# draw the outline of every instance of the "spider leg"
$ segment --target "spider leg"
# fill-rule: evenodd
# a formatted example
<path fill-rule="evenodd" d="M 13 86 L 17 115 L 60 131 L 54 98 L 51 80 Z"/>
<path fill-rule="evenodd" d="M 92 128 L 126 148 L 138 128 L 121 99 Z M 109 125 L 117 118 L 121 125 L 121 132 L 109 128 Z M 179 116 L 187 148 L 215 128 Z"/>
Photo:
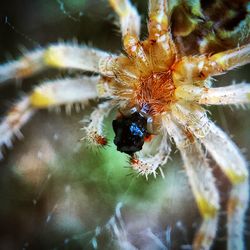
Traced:
<path fill-rule="evenodd" d="M 163 178 L 164 177 L 163 170 L 162 172 L 161 166 L 162 166 L 166 163 L 169 158 L 169 153 L 170 155 L 171 150 L 170 146 L 168 142 L 167 134 L 163 132 L 161 136 L 161 138 L 155 138 L 151 141 L 149 145 L 144 145 L 143 150 L 137 155 L 132 156 L 130 162 L 131 166 L 134 170 L 138 172 L 139 175 L 145 175 L 146 179 L 149 175 L 153 174 L 156 178 L 157 171 L 159 168 L 161 174 Z M 160 144 L 159 142 L 160 139 Z"/>
<path fill-rule="evenodd" d="M 111 5 L 118 15 L 120 19 L 121 28 L 124 48 L 128 55 L 131 57 L 137 58 L 137 64 L 141 66 L 141 67 L 146 66 L 148 65 L 147 58 L 147 57 L 144 50 L 142 45 L 139 40 L 140 30 L 140 17 L 136 9 L 131 3 L 129 0 L 109 0 L 109 1 Z"/>
<path fill-rule="evenodd" d="M 248 206 L 249 196 L 249 184 L 248 179 L 249 175 L 247 163 L 238 148 L 226 134 L 212 122 L 210 122 L 210 130 L 209 134 L 205 137 L 200 140 L 205 146 L 216 161 L 222 170 L 228 178 L 232 185 L 232 190 L 231 190 L 227 206 L 227 214 L 228 220 L 227 224 L 228 234 L 228 250 L 240 250 L 244 249 L 244 241 L 243 237 L 244 233 L 244 224 L 245 214 Z"/>
<path fill-rule="evenodd" d="M 53 107 L 61 105 L 71 105 L 78 102 L 84 103 L 91 99 L 97 98 L 96 84 L 98 83 L 99 77 L 82 77 L 80 78 L 66 79 L 51 81 L 46 82 L 39 86 L 34 89 L 31 94 L 24 97 L 19 101 L 12 106 L 9 111 L 3 119 L 0 124 L 0 158 L 2 158 L 1 150 L 4 145 L 8 147 L 12 147 L 12 139 L 16 134 L 17 138 L 22 136 L 20 130 L 24 124 L 28 122 L 37 109 Z"/>
<path fill-rule="evenodd" d="M 88 123 L 88 125 L 83 127 L 82 130 L 86 131 L 86 136 L 81 139 L 83 139 L 87 140 L 91 145 L 98 146 L 104 146 L 108 143 L 103 131 L 103 124 L 104 120 L 109 114 L 113 107 L 111 104 L 111 101 L 108 101 L 98 105 L 91 114 Z"/>
<path fill-rule="evenodd" d="M 241 104 L 250 103 L 250 84 L 241 83 L 243 84 L 238 84 L 224 87 L 212 88 L 208 88 L 191 85 L 182 85 L 177 88 L 175 92 L 175 97 L 181 100 L 194 101 L 199 104 L 210 105 L 222 105 Z"/>
<path fill-rule="evenodd" d="M 159 70 L 165 70 L 171 66 L 174 62 L 177 54 L 175 45 L 172 39 L 169 24 L 169 19 L 168 0 L 149 0 L 149 15 L 148 28 L 149 36 L 147 40 L 143 42 L 145 47 L 148 47 L 150 57 L 150 61 L 154 69 L 159 67 Z"/>
<path fill-rule="evenodd" d="M 211 56 L 206 56 L 204 55 L 199 57 L 195 56 L 184 57 L 178 62 L 174 65 L 173 70 L 173 79 L 176 85 L 189 84 L 193 84 L 193 82 L 199 82 L 204 80 L 211 76 L 219 75 L 227 71 L 246 64 L 250 62 L 250 44 L 248 44 L 237 48 L 217 53 Z"/>
<path fill-rule="evenodd" d="M 45 82 L 39 86 L 35 87 L 30 96 L 30 103 L 33 108 L 46 108 L 61 105 L 65 105 L 74 103 L 79 102 L 83 102 L 87 100 L 96 98 L 97 96 L 96 84 L 97 84 L 100 78 L 98 77 L 90 77 L 82 76 L 78 78 L 68 78 L 49 81 Z"/>
<path fill-rule="evenodd" d="M 230 50 L 228 50 L 223 52 L 217 53 L 209 57 L 208 56 L 208 60 L 207 64 L 208 64 L 207 69 L 204 68 L 204 74 L 206 74 L 210 76 L 216 75 L 221 73 L 235 68 L 246 64 L 250 62 L 250 44 L 249 44 Z"/>
<path fill-rule="evenodd" d="M 119 16 L 122 35 L 124 47 L 125 49 L 128 54 L 133 56 L 135 52 L 132 50 L 136 50 L 140 49 L 141 51 L 140 45 L 138 49 L 138 47 L 140 31 L 140 17 L 135 7 L 131 4 L 130 0 L 109 0 L 110 3 L 114 10 L 118 15 Z"/>
<path fill-rule="evenodd" d="M 194 129 L 190 131 L 198 138 L 202 138 L 205 137 L 208 133 L 210 128 L 209 127 L 209 122 L 205 109 L 204 109 L 197 104 L 193 103 L 188 103 L 186 102 L 184 103 L 180 101 L 178 102 L 177 102 L 171 106 L 171 110 L 173 115 L 177 120 L 179 122 L 189 130 L 192 128 Z"/>
<path fill-rule="evenodd" d="M 211 121 L 206 116 L 202 116 L 202 124 L 206 124 L 207 130 L 206 135 L 201 137 L 199 131 L 201 128 L 197 126 L 200 112 L 202 111 L 193 105 L 186 109 L 184 106 L 179 106 L 177 109 L 173 108 L 173 114 L 180 123 L 188 128 L 204 145 L 218 164 L 221 169 L 228 178 L 232 185 L 232 188 L 228 202 L 227 210 L 228 214 L 228 250 L 240 250 L 244 249 L 243 235 L 245 214 L 248 206 L 249 196 L 249 186 L 248 179 L 249 175 L 246 161 L 237 147 L 227 135 Z M 195 112 L 193 116 L 188 115 Z"/>
<path fill-rule="evenodd" d="M 131 4 L 130 0 L 109 0 L 110 4 L 118 15 L 120 20 L 121 30 L 123 38 L 127 35 L 132 35 L 138 38 L 140 34 L 140 17 L 135 7 Z"/>
<path fill-rule="evenodd" d="M 3 159 L 2 147 L 5 146 L 9 148 L 13 147 L 12 146 L 12 138 L 15 136 L 21 139 L 23 136 L 20 131 L 20 128 L 29 120 L 30 120 L 33 115 L 35 111 L 35 110 L 30 107 L 30 102 L 28 97 L 24 97 L 19 101 L 11 107 L 5 118 L 1 121 L 0 126 L 0 160 Z"/>
<path fill-rule="evenodd" d="M 177 147 L 180 151 L 184 162 L 184 166 L 192 189 L 193 194 L 202 217 L 202 222 L 193 242 L 193 250 L 206 250 L 210 249 L 215 237 L 217 229 L 219 204 L 219 194 L 215 185 L 215 181 L 210 168 L 207 162 L 206 157 L 203 151 L 199 142 L 194 138 L 189 138 L 184 130 L 173 121 L 172 117 L 167 116 L 164 124 L 169 134 L 174 140 Z"/>
<path fill-rule="evenodd" d="M 149 20 L 148 27 L 149 35 L 149 39 L 154 40 L 158 40 L 162 35 L 166 35 L 168 31 L 169 27 L 169 22 L 167 14 L 168 8 L 167 0 L 150 0 L 149 3 Z"/>
<path fill-rule="evenodd" d="M 26 53 L 19 59 L 15 61 L 11 61 L 7 63 L 0 65 L 0 83 L 9 80 L 13 79 L 24 78 L 32 75 L 39 72 L 48 67 L 75 69 L 101 73 L 99 66 L 99 60 L 109 57 L 109 54 L 105 52 L 96 49 L 92 49 L 88 47 L 75 44 L 70 44 L 58 43 L 60 44 L 51 45 L 44 49 L 39 49 L 33 52 Z"/>

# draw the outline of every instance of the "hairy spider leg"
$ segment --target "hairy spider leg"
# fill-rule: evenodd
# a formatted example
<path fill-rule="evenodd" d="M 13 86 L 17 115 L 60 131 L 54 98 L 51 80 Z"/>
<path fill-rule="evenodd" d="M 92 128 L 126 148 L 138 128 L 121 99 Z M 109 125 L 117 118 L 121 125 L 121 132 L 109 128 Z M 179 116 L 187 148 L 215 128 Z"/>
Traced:
<path fill-rule="evenodd" d="M 169 23 L 168 17 L 166 12 L 168 11 L 167 1 L 165 0 L 150 0 L 149 3 L 149 18 L 148 25 L 149 39 L 154 41 L 155 40 L 156 41 L 162 38 L 163 35 L 168 35 Z"/>
<path fill-rule="evenodd" d="M 161 168 L 164 164 L 168 161 L 171 150 L 167 135 L 164 131 L 161 131 L 160 135 L 158 135 L 160 142 L 155 138 L 147 145 L 149 148 L 145 154 L 143 150 L 137 155 L 133 155 L 130 160 L 131 167 L 140 175 L 145 175 L 145 176 L 147 180 L 148 174 L 149 175 L 153 174 L 155 178 L 157 174 L 157 170 L 159 170 L 161 176 L 164 178 L 164 174 Z M 157 144 L 157 147 L 154 143 L 155 139 Z"/>
<path fill-rule="evenodd" d="M 213 123 L 210 120 L 210 131 L 207 136 L 201 139 L 201 141 L 208 150 L 212 156 L 216 161 L 221 169 L 225 174 L 231 183 L 232 187 L 229 198 L 227 206 L 227 216 L 228 220 L 227 225 L 228 236 L 227 249 L 230 250 L 240 250 L 244 249 L 244 226 L 245 214 L 248 206 L 249 196 L 249 180 L 248 182 L 249 175 L 247 163 L 241 153 L 237 147 L 229 137 L 229 136 Z"/>
<path fill-rule="evenodd" d="M 188 56 L 184 57 L 175 64 L 173 68 L 173 79 L 176 86 L 187 84 L 193 84 L 193 83 L 204 85 L 207 81 L 203 82 L 209 77 L 212 76 L 219 75 L 227 71 L 249 63 L 250 63 L 250 44 L 244 45 L 238 48 L 217 53 L 213 55 L 192 56 Z"/>
<path fill-rule="evenodd" d="M 195 137 L 198 137 L 201 142 L 210 153 L 213 158 L 232 184 L 232 188 L 228 202 L 227 208 L 228 216 L 227 226 L 228 232 L 228 250 L 240 250 L 244 249 L 244 242 L 243 238 L 244 234 L 244 223 L 246 210 L 248 206 L 249 196 L 249 185 L 248 180 L 249 174 L 247 164 L 238 148 L 226 134 L 211 121 L 206 116 L 202 116 L 202 124 L 206 124 L 208 129 L 204 136 L 200 136 L 199 115 L 193 115 L 194 113 L 199 114 L 200 110 L 194 103 L 188 107 L 180 106 L 173 108 L 173 114 L 176 119 L 193 133 Z"/>
<path fill-rule="evenodd" d="M 86 121 L 88 125 L 83 127 L 82 130 L 86 131 L 86 136 L 81 139 L 85 140 L 94 146 L 106 146 L 108 142 L 107 139 L 104 134 L 103 124 L 104 120 L 109 114 L 113 108 L 112 102 L 111 101 L 107 101 L 105 102 L 100 104 L 95 108 L 91 114 L 89 119 Z"/>
<path fill-rule="evenodd" d="M 15 79 L 24 78 L 32 75 L 39 72 L 48 67 L 75 69 L 100 73 L 99 63 L 101 59 L 111 56 L 107 53 L 97 49 L 92 49 L 88 47 L 79 45 L 75 43 L 70 44 L 58 43 L 60 44 L 51 45 L 44 49 L 38 49 L 33 52 L 26 53 L 19 59 L 15 61 L 11 61 L 5 64 L 0 65 L 0 83 L 8 80 Z"/>
<path fill-rule="evenodd" d="M 3 146 L 10 148 L 12 147 L 12 138 L 15 136 L 20 139 L 23 137 L 22 132 L 21 134 L 20 129 L 27 121 L 31 119 L 31 118 L 35 112 L 35 110 L 30 107 L 30 102 L 29 97 L 25 97 L 20 99 L 17 103 L 13 105 L 6 115 L 6 117 L 1 120 L 0 127 L 0 160 L 4 159 L 3 158 L 3 154 L 2 151 Z"/>
<path fill-rule="evenodd" d="M 140 17 L 136 9 L 131 3 L 129 0 L 109 0 L 110 3 L 114 10 L 117 14 L 119 17 L 122 36 L 124 48 L 127 53 L 131 56 L 134 56 L 136 51 L 134 50 L 140 50 L 142 54 L 143 52 L 138 43 L 139 43 L 140 27 Z"/>
<path fill-rule="evenodd" d="M 200 227 L 196 234 L 195 238 L 193 242 L 193 250 L 206 250 L 210 249 L 215 237 L 217 228 L 218 218 L 218 211 L 220 207 L 219 202 L 219 194 L 215 185 L 215 181 L 210 168 L 207 161 L 204 153 L 199 142 L 194 138 L 188 137 L 184 129 L 174 122 L 173 118 L 167 115 L 164 125 L 169 134 L 174 140 L 177 147 L 179 149 L 184 162 L 184 167 L 186 171 L 198 208 L 202 217 L 202 222 Z"/>
<path fill-rule="evenodd" d="M 119 17 L 120 24 L 122 36 L 124 38 L 127 34 L 132 35 L 138 38 L 139 38 L 140 32 L 140 28 L 141 24 L 140 21 L 140 17 L 138 13 L 136 8 L 133 6 L 129 0 L 109 0 L 109 2 L 112 7 Z"/>
<path fill-rule="evenodd" d="M 122 35 L 123 45 L 125 50 L 129 57 L 133 59 L 137 58 L 136 59 L 137 66 L 143 69 L 143 68 L 148 67 L 148 61 L 147 56 L 142 45 L 140 41 L 139 34 L 140 36 L 140 17 L 136 9 L 131 3 L 129 0 L 109 0 L 110 3 L 114 10 L 118 15 L 119 16 Z"/>
<path fill-rule="evenodd" d="M 250 84 L 242 83 L 241 84 L 229 85 L 231 86 L 212 88 L 200 87 L 192 85 L 182 85 L 178 87 L 175 91 L 175 95 L 177 99 L 195 102 L 202 105 L 233 105 L 246 104 L 250 102 Z"/>
<path fill-rule="evenodd" d="M 23 125 L 30 120 L 32 116 L 35 112 L 38 109 L 54 107 L 61 105 L 66 105 L 66 110 L 70 108 L 73 104 L 78 103 L 86 104 L 90 99 L 95 99 L 98 94 L 96 88 L 96 86 L 99 80 L 99 77 L 82 77 L 78 78 L 69 78 L 58 80 L 45 82 L 33 90 L 30 95 L 24 97 L 10 108 L 4 119 L 0 122 L 0 150 L 5 145 L 9 147 L 13 146 L 11 141 L 14 135 L 21 136 L 20 130 Z"/>
<path fill-rule="evenodd" d="M 143 43 L 149 52 L 148 52 L 151 64 L 153 65 L 154 70 L 157 69 L 157 71 L 167 71 L 171 66 L 177 58 L 177 52 L 176 47 L 172 38 L 169 22 L 170 17 L 170 13 L 168 7 L 168 0 L 149 0 L 149 10 L 148 31 L 149 35 L 147 39 Z"/>

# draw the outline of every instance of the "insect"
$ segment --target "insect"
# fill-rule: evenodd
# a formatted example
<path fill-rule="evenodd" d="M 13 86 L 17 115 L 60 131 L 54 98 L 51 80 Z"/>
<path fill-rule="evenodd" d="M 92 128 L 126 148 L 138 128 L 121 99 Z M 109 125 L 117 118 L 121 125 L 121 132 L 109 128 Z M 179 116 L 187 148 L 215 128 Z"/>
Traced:
<path fill-rule="evenodd" d="M 213 175 L 204 150 L 205 147 L 231 183 L 232 187 L 227 206 L 228 250 L 237 250 L 244 249 L 243 235 L 245 214 L 248 203 L 248 166 L 240 151 L 225 132 L 218 127 L 209 119 L 204 105 L 222 105 L 245 104 L 250 102 L 250 84 L 239 84 L 222 87 L 212 87 L 212 77 L 250 62 L 249 27 L 249 16 L 245 13 L 239 29 L 231 33 L 224 32 L 210 33 L 211 29 L 221 28 L 227 22 L 227 17 L 215 24 L 206 20 L 213 10 L 218 12 L 216 3 L 210 10 L 203 3 L 204 13 L 200 1 L 183 4 L 173 1 L 149 0 L 148 37 L 144 40 L 140 41 L 140 17 L 136 9 L 129 0 L 108 0 L 119 17 L 124 53 L 117 55 L 75 44 L 57 44 L 28 53 L 18 60 L 0 65 L 0 82 L 29 76 L 42 70 L 46 67 L 67 68 L 95 72 L 98 76 L 83 76 L 45 82 L 15 104 L 6 115 L 0 125 L 0 147 L 11 144 L 12 137 L 19 134 L 21 128 L 32 116 L 39 109 L 62 105 L 70 108 L 72 104 L 98 98 L 103 100 L 92 113 L 88 125 L 84 126 L 85 137 L 92 145 L 105 146 L 107 141 L 103 132 L 103 120 L 113 109 L 120 110 L 121 115 L 112 122 L 115 135 L 114 141 L 118 150 L 129 154 L 131 166 L 138 174 L 147 176 L 151 174 L 155 175 L 168 160 L 170 149 L 169 139 L 176 144 L 181 153 L 186 171 L 198 208 L 203 219 L 193 242 L 193 250 L 210 249 L 216 235 L 220 205 L 218 193 Z M 149 142 L 148 152 L 144 152 L 143 143 L 154 134 L 159 141 L 157 148 Z M 243 43 L 237 47 L 238 42 Z M 225 46 L 220 40 L 225 41 Z"/>
<path fill-rule="evenodd" d="M 144 143 L 144 139 L 147 135 L 148 134 L 146 126 L 147 125 L 147 121 L 140 113 L 136 112 L 126 117 L 122 117 L 117 119 L 113 121 L 113 128 L 116 135 L 114 141 L 114 143 L 117 145 L 117 149 L 122 152 L 124 152 L 128 154 L 132 154 L 136 152 L 141 150 Z"/>

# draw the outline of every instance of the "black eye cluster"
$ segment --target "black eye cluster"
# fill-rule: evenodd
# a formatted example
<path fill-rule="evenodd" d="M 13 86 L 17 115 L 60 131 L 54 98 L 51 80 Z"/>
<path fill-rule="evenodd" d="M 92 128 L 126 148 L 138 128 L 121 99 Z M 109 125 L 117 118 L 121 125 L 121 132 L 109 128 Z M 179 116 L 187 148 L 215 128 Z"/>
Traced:
<path fill-rule="evenodd" d="M 130 155 L 142 149 L 143 143 L 144 145 L 144 140 L 149 134 L 147 131 L 147 119 L 137 112 L 136 112 L 128 116 L 126 116 L 118 117 L 115 121 L 114 119 L 112 124 L 115 135 L 114 142 L 117 147 L 118 151 L 126 153 Z"/>

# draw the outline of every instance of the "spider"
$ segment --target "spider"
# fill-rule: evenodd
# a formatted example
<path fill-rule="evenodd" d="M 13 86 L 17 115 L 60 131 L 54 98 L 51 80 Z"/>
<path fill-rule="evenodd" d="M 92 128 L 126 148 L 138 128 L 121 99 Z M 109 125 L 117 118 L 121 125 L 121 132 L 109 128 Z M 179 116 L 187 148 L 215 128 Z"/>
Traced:
<path fill-rule="evenodd" d="M 248 203 L 248 166 L 240 151 L 225 132 L 218 127 L 208 118 L 206 110 L 203 106 L 210 105 L 222 105 L 245 104 L 250 102 L 250 84 L 238 84 L 230 86 L 213 88 L 211 82 L 213 76 L 218 75 L 250 62 L 250 45 L 247 44 L 220 52 L 206 53 L 206 49 L 212 40 L 199 40 L 200 53 L 195 55 L 187 53 L 184 45 L 186 33 L 185 28 L 179 26 L 179 30 L 175 35 L 171 30 L 171 22 L 173 6 L 166 0 L 149 0 L 148 36 L 144 41 L 140 41 L 140 17 L 136 9 L 129 0 L 108 0 L 119 17 L 124 53 L 117 55 L 76 44 L 57 44 L 25 54 L 19 60 L 0 65 L 0 82 L 18 78 L 24 78 L 36 73 L 47 67 L 52 67 L 83 70 L 96 73 L 96 76 L 83 76 L 45 82 L 36 88 L 28 95 L 19 100 L 8 112 L 0 125 L 0 148 L 11 145 L 11 141 L 14 135 L 19 137 L 21 127 L 30 120 L 35 112 L 40 109 L 63 105 L 70 109 L 71 105 L 78 102 L 84 103 L 98 98 L 102 101 L 91 114 L 88 124 L 83 128 L 86 134 L 85 138 L 90 143 L 97 146 L 104 146 L 108 143 L 103 132 L 103 119 L 114 109 L 119 111 L 117 116 L 113 123 L 115 135 L 114 143 L 119 151 L 129 154 L 131 167 L 140 175 L 156 175 L 158 170 L 163 175 L 161 167 L 167 162 L 170 152 L 170 140 L 175 143 L 181 154 L 186 172 L 199 210 L 203 219 L 193 241 L 193 250 L 210 249 L 215 238 L 218 220 L 218 213 L 220 208 L 219 197 L 214 178 L 206 156 L 205 148 L 217 163 L 232 185 L 227 207 L 227 228 L 228 232 L 227 243 L 228 250 L 244 250 L 243 235 L 245 214 Z M 192 19 L 189 28 L 193 30 Z M 147 145 L 143 146 L 145 141 L 150 141 Z M 195 7 L 200 7 L 198 2 Z"/>

